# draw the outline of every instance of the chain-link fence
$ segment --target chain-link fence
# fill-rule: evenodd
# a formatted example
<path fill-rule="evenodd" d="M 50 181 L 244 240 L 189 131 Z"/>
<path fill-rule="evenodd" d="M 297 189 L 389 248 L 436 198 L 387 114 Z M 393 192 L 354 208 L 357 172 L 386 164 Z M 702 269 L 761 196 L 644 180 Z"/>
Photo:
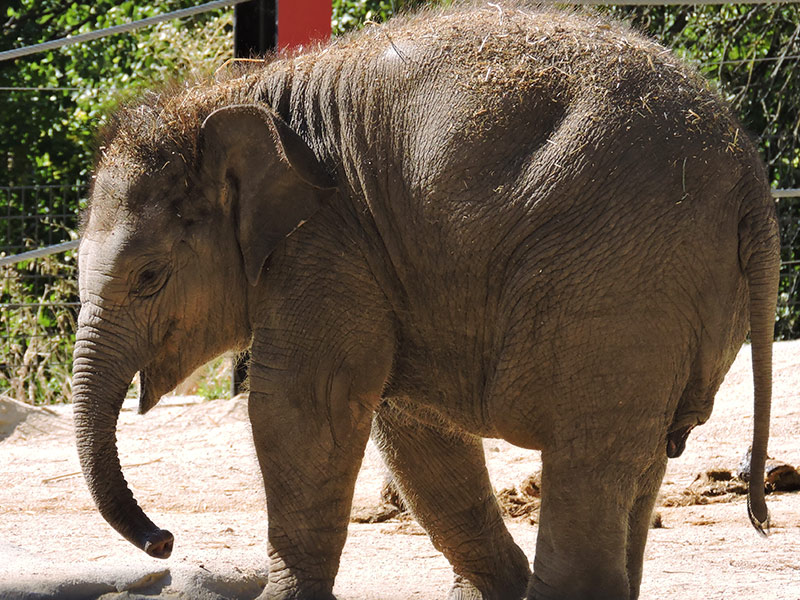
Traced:
<path fill-rule="evenodd" d="M 0 267 L 0 392 L 29 403 L 48 403 L 69 400 L 71 396 L 71 355 L 78 307 L 75 250 L 15 262 Z M 0 255 L 20 255 L 32 249 L 46 247 L 77 239 L 78 211 L 85 204 L 86 186 L 0 187 Z"/>
<path fill-rule="evenodd" d="M 800 197 L 780 197 L 777 205 L 780 225 L 781 241 L 781 273 L 775 333 L 777 339 L 800 339 Z"/>

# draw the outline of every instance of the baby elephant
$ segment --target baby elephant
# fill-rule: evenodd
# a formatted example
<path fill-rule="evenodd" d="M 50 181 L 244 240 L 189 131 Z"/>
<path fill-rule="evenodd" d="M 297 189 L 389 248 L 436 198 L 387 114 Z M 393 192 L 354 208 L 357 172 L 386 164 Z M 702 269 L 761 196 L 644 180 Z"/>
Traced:
<path fill-rule="evenodd" d="M 74 363 L 75 422 L 82 468 L 101 514 L 127 539 L 153 556 L 168 557 L 174 537 L 151 522 L 137 505 L 121 473 L 115 441 L 117 413 L 134 374 L 141 374 L 140 412 L 145 412 L 195 368 L 229 348 L 251 348 L 249 415 L 267 496 L 269 580 L 261 598 L 331 600 L 356 477 L 371 432 L 408 506 L 456 571 L 450 599 L 630 599 L 638 597 L 648 524 L 668 456 L 680 454 L 691 428 L 708 420 L 717 389 L 749 330 L 752 339 L 755 409 L 749 511 L 757 529 L 768 527 L 763 482 L 771 390 L 771 343 L 779 263 L 778 230 L 765 172 L 745 132 L 700 78 L 665 49 L 617 24 L 575 14 L 488 4 L 419 14 L 218 80 L 152 93 L 112 117 L 104 132 L 79 256 L 81 308 Z M 485 468 L 480 437 L 494 437 L 541 452 L 543 464 L 541 519 L 533 569 L 506 529 Z"/>

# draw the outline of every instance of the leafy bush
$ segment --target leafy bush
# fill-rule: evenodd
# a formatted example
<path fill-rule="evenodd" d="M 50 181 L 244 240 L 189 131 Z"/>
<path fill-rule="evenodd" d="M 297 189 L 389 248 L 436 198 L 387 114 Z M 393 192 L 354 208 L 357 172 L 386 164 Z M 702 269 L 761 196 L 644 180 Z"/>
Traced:
<path fill-rule="evenodd" d="M 223 9 L 179 21 L 168 21 L 144 29 L 0 63 L 0 162 L 5 167 L 0 186 L 40 185 L 88 185 L 94 151 L 94 135 L 104 116 L 116 103 L 141 89 L 193 71 L 211 72 L 233 55 L 232 10 Z M 0 392 L 10 394 L 22 401 L 45 403 L 70 399 L 70 375 L 77 296 L 74 259 L 69 253 L 2 269 L 0 308 Z M 61 0 L 20 0 L 0 8 L 0 51 L 116 25 L 197 4 L 191 0 L 145 3 L 128 0 L 101 0 L 91 3 L 74 3 Z M 0 252 L 17 253 L 25 238 L 32 238 L 32 247 L 43 246 L 72 236 L 84 194 L 74 194 L 54 212 L 51 194 L 14 189 L 4 190 Z M 70 230 L 53 237 L 54 226 Z"/>
<path fill-rule="evenodd" d="M 373 22 L 382 23 L 395 14 L 414 9 L 425 4 L 448 4 L 452 2 L 415 0 L 333 0 L 332 5 L 333 12 L 332 17 L 332 35 L 338 35 L 355 29 L 359 29 L 366 23 Z"/>
<path fill-rule="evenodd" d="M 776 339 L 800 339 L 800 198 L 783 199 L 778 205 L 782 244 L 782 260 L 781 281 L 779 293 L 775 333 Z"/>
<path fill-rule="evenodd" d="M 0 163 L 8 166 L 6 178 L 0 185 L 69 184 L 88 182 L 94 149 L 94 134 L 103 116 L 123 97 L 192 70 L 211 71 L 233 55 L 232 11 L 221 9 L 179 21 L 169 21 L 131 32 L 73 45 L 0 63 L 0 121 Z M 127 0 L 101 0 L 90 3 L 72 3 L 61 0 L 22 0 L 7 5 L 0 14 L 0 51 L 125 23 L 197 4 L 190 0 L 144 3 Z"/>
<path fill-rule="evenodd" d="M 0 314 L 0 393 L 8 394 L 19 401 L 34 404 L 47 404 L 71 400 L 71 383 L 72 351 L 75 340 L 76 303 L 77 293 L 76 270 L 74 251 L 60 256 L 51 256 L 0 268 L 0 302 L 4 307 Z"/>

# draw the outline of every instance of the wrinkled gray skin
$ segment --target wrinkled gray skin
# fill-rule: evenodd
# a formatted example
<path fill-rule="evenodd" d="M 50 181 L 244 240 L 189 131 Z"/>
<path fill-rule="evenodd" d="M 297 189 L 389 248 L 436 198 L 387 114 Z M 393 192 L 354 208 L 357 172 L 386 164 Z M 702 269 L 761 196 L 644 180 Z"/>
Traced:
<path fill-rule="evenodd" d="M 153 524 L 136 505 L 120 471 L 115 442 L 116 419 L 126 388 L 137 370 L 142 375 L 142 413 L 196 367 L 229 348 L 252 346 L 250 417 L 268 500 L 270 576 L 262 599 L 330 599 L 347 528 L 354 483 L 370 430 L 412 511 L 456 571 L 451 599 L 636 599 L 649 520 L 668 456 L 680 454 L 690 428 L 707 420 L 717 388 L 750 329 L 756 386 L 750 518 L 759 529 L 768 525 L 762 484 L 769 420 L 772 321 L 778 274 L 778 231 L 763 169 L 744 133 L 698 79 L 661 48 L 617 26 L 582 17 L 531 13 L 491 5 L 372 29 L 324 50 L 274 62 L 226 81 L 189 86 L 123 112 L 106 134 L 80 250 L 80 315 L 74 366 L 75 419 L 81 463 L 98 508 L 115 529 L 152 556 L 168 557 L 173 537 Z M 504 526 L 484 465 L 480 437 L 499 437 L 543 454 L 543 499 L 533 571 Z"/>

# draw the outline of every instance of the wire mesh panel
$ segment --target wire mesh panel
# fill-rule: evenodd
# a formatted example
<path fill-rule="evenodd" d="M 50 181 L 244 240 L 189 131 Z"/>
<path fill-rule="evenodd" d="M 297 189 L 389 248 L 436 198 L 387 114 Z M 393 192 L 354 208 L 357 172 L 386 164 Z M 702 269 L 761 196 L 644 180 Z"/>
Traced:
<path fill-rule="evenodd" d="M 77 270 L 75 251 L 70 251 L 0 267 L 0 392 L 29 403 L 47 403 L 69 400 L 71 395 L 70 380 L 72 347 L 74 343 L 75 323 L 79 306 L 76 279 Z M 0 187 L 1 208 L 0 217 L 0 254 L 15 255 L 28 250 L 75 239 L 78 222 L 78 209 L 85 205 L 85 186 Z"/>
<path fill-rule="evenodd" d="M 75 208 L 85 206 L 86 186 L 49 186 L 24 186 L 0 187 L 0 194 L 2 210 L 2 226 L 0 230 L 0 251 L 8 255 L 17 254 L 30 248 L 52 245 L 73 239 L 78 223 L 78 212 Z"/>
<path fill-rule="evenodd" d="M 781 198 L 778 204 L 778 210 L 781 238 L 781 278 L 779 292 L 776 328 L 776 339 L 793 339 L 800 338 L 800 320 L 798 306 L 800 306 L 800 251 L 800 197 Z"/>

